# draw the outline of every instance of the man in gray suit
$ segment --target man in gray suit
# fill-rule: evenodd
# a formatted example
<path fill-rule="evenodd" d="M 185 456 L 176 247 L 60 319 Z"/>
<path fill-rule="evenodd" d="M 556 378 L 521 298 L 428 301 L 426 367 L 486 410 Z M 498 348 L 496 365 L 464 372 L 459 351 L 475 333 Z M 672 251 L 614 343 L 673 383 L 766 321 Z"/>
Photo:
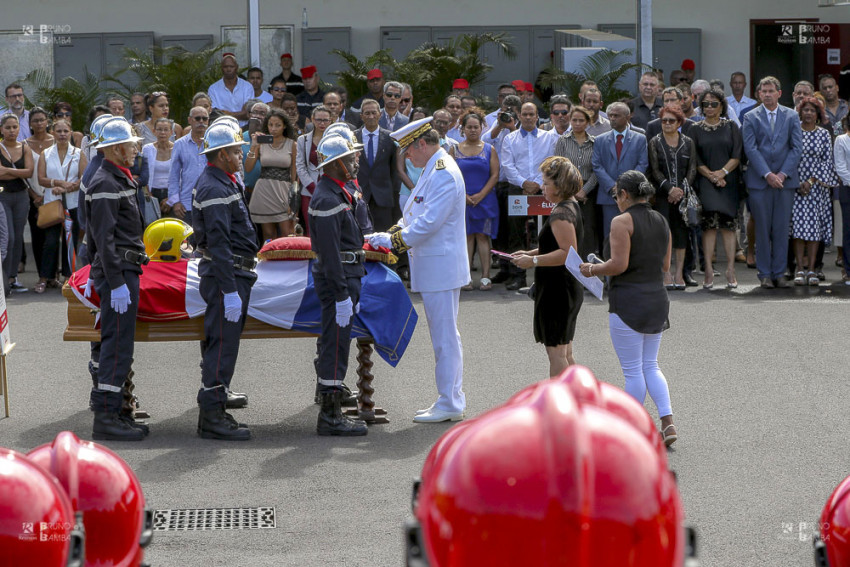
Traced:
<path fill-rule="evenodd" d="M 380 108 L 376 100 L 366 99 L 362 104 L 360 113 L 364 125 L 355 132 L 356 139 L 365 147 L 360 159 L 360 167 L 357 177 L 362 193 L 363 199 L 367 204 L 373 220 L 373 224 L 375 232 L 383 232 L 388 230 L 399 216 L 398 200 L 400 184 L 396 166 L 396 144 L 392 139 L 388 130 L 379 127 Z"/>
<path fill-rule="evenodd" d="M 403 91 L 403 84 L 391 80 L 384 85 L 384 107 L 379 120 L 379 124 L 381 128 L 386 129 L 390 132 L 394 132 L 409 122 L 409 118 L 400 112 L 400 103 Z"/>
<path fill-rule="evenodd" d="M 799 185 L 798 170 L 802 149 L 802 132 L 799 118 L 795 110 L 778 105 L 782 87 L 778 79 L 769 75 L 760 81 L 758 87 L 762 106 L 746 114 L 742 130 L 745 152 L 749 160 L 749 165 L 745 175 L 746 184 L 749 191 L 748 205 L 755 222 L 756 234 L 756 264 L 762 288 L 790 287 L 784 276 L 787 264 L 789 229 L 795 193 Z"/>

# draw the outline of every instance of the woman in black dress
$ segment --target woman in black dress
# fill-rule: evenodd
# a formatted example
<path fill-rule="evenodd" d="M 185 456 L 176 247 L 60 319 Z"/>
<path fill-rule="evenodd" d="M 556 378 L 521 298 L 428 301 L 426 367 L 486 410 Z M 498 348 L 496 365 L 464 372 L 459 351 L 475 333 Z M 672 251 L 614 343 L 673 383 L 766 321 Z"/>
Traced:
<path fill-rule="evenodd" d="M 705 276 L 704 287 L 710 289 L 713 285 L 713 272 L 712 258 L 715 251 L 717 232 L 721 233 L 727 262 L 726 271 L 727 289 L 737 288 L 737 282 L 734 265 L 736 247 L 737 213 L 741 195 L 739 189 L 739 166 L 742 153 L 742 138 L 739 128 L 734 122 L 723 117 L 726 113 L 728 103 L 722 91 L 710 90 L 703 93 L 700 103 L 705 119 L 693 125 L 689 133 L 695 144 L 698 173 L 696 188 L 703 210 L 701 226 L 703 233 L 703 249 L 705 260 Z"/>
<path fill-rule="evenodd" d="M 582 263 L 579 268 L 584 276 L 609 276 L 609 328 L 613 346 L 621 365 L 625 380 L 625 391 L 643 404 L 648 391 L 656 405 L 661 422 L 661 434 L 667 447 L 678 439 L 674 425 L 668 385 L 657 359 L 663 330 L 668 328 L 669 299 L 663 284 L 663 274 L 669 270 L 671 258 L 671 234 L 666 218 L 649 206 L 648 199 L 655 191 L 642 173 L 632 170 L 620 175 L 614 188 L 614 198 L 621 213 L 613 219 L 609 238 L 610 248 L 609 260 L 601 264 Z"/>
<path fill-rule="evenodd" d="M 534 301 L 535 305 L 533 321 L 535 341 L 545 344 L 550 366 L 550 377 L 558 376 L 570 365 L 575 363 L 572 354 L 572 341 L 574 336 L 577 316 L 583 301 L 583 290 L 581 284 L 566 270 L 565 261 L 570 248 L 579 249 L 579 239 L 583 229 L 580 207 L 574 196 L 583 186 L 582 177 L 578 170 L 568 159 L 558 156 L 552 156 L 543 161 L 540 167 L 543 177 L 543 193 L 549 203 L 557 203 L 545 223 L 539 235 L 539 247 L 535 250 L 515 252 L 512 262 L 518 267 L 524 269 L 535 267 Z"/>

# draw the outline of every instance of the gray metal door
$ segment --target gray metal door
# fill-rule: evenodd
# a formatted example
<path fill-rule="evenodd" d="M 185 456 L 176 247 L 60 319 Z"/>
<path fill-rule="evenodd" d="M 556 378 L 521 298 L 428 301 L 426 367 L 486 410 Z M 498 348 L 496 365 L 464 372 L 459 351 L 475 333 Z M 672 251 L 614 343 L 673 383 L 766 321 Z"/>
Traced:
<path fill-rule="evenodd" d="M 85 81 L 86 71 L 98 77 L 102 75 L 102 34 L 71 34 L 71 43 L 67 45 L 54 44 L 54 81 L 57 86 L 64 78 L 71 77 L 81 82 Z"/>
<path fill-rule="evenodd" d="M 160 45 L 162 48 L 175 47 L 179 46 L 190 52 L 196 52 L 212 46 L 214 39 L 210 33 L 209 35 L 165 35 L 160 37 Z M 163 57 L 163 64 L 168 63 L 168 57 Z"/>
<path fill-rule="evenodd" d="M 125 50 L 129 48 L 149 53 L 154 44 L 154 37 L 153 32 L 136 32 L 132 33 L 103 33 L 103 73 L 111 75 L 118 75 L 122 82 L 132 87 L 138 84 L 138 77 L 132 72 L 120 72 L 128 67 L 129 63 L 125 58 Z"/>
<path fill-rule="evenodd" d="M 329 52 L 334 49 L 351 51 L 351 27 L 339 27 L 337 28 L 311 28 L 301 31 L 302 45 L 302 58 L 303 66 L 315 65 L 322 80 L 333 83 L 335 79 L 332 73 L 343 69 L 345 65 L 340 57 Z"/>
<path fill-rule="evenodd" d="M 418 48 L 423 44 L 431 41 L 431 27 L 381 27 L 381 49 L 390 49 L 391 56 L 397 60 L 404 59 L 410 51 Z"/>
<path fill-rule="evenodd" d="M 686 59 L 692 59 L 696 65 L 695 77 L 709 79 L 702 76 L 701 65 L 701 30 L 697 29 L 665 30 L 656 28 L 653 32 L 653 66 L 664 71 L 665 80 L 669 81 L 671 71 L 680 69 L 682 61 Z M 726 82 L 726 78 L 721 78 Z"/>
<path fill-rule="evenodd" d="M 436 27 L 432 28 L 431 38 L 433 42 L 440 44 L 445 44 L 459 36 L 465 34 L 474 34 L 482 31 L 481 28 L 473 27 L 461 27 Z"/>
<path fill-rule="evenodd" d="M 515 58 L 510 59 L 493 44 L 489 44 L 485 46 L 481 55 L 483 60 L 493 66 L 487 78 L 488 83 L 500 83 L 509 82 L 516 79 L 520 79 L 533 83 L 535 78 L 532 74 L 531 61 L 531 31 L 528 26 L 522 27 L 508 27 L 493 29 L 493 33 L 505 32 L 508 36 L 508 40 L 513 44 L 516 54 Z"/>

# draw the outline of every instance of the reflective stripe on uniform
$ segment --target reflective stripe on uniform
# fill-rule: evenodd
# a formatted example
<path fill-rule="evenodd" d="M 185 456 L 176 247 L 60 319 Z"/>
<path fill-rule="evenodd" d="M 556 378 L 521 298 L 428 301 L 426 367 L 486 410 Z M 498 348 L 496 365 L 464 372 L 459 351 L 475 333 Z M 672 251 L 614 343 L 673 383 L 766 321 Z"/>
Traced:
<path fill-rule="evenodd" d="M 238 193 L 225 197 L 210 199 L 202 201 L 193 200 L 193 208 L 196 209 L 203 209 L 203 208 L 215 205 L 226 205 L 236 201 L 240 199 L 240 195 Z"/>
<path fill-rule="evenodd" d="M 342 380 L 326 380 L 319 378 L 318 377 L 318 382 L 320 385 L 327 386 L 342 386 L 343 382 Z"/>
<path fill-rule="evenodd" d="M 205 391 L 208 391 L 221 388 L 225 388 L 223 384 L 220 384 L 212 387 L 203 387 L 201 388 Z"/>
<path fill-rule="evenodd" d="M 329 210 L 325 211 L 317 210 L 312 208 L 308 208 L 308 214 L 319 217 L 326 217 L 334 215 L 346 210 L 349 210 L 350 208 L 348 204 L 340 204 L 335 207 Z"/>
<path fill-rule="evenodd" d="M 112 199 L 117 200 L 123 197 L 131 197 L 136 194 L 136 190 L 130 189 L 115 193 L 109 192 L 105 192 L 90 194 L 85 194 L 85 199 L 89 201 L 97 199 Z"/>
<path fill-rule="evenodd" d="M 122 392 L 122 388 L 117 386 L 109 385 L 111 384 L 98 383 L 98 389 L 101 390 L 112 392 L 120 393 Z"/>

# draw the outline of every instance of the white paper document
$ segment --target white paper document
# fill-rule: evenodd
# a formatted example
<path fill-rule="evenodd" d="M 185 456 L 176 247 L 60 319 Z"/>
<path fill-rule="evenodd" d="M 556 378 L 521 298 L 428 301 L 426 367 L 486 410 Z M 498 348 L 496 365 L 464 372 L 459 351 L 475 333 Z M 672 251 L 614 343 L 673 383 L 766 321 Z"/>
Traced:
<path fill-rule="evenodd" d="M 565 265 L 569 272 L 586 288 L 601 301 L 603 298 L 603 283 L 597 276 L 586 277 L 581 274 L 579 267 L 583 261 L 575 249 L 571 246 L 566 260 Z"/>

